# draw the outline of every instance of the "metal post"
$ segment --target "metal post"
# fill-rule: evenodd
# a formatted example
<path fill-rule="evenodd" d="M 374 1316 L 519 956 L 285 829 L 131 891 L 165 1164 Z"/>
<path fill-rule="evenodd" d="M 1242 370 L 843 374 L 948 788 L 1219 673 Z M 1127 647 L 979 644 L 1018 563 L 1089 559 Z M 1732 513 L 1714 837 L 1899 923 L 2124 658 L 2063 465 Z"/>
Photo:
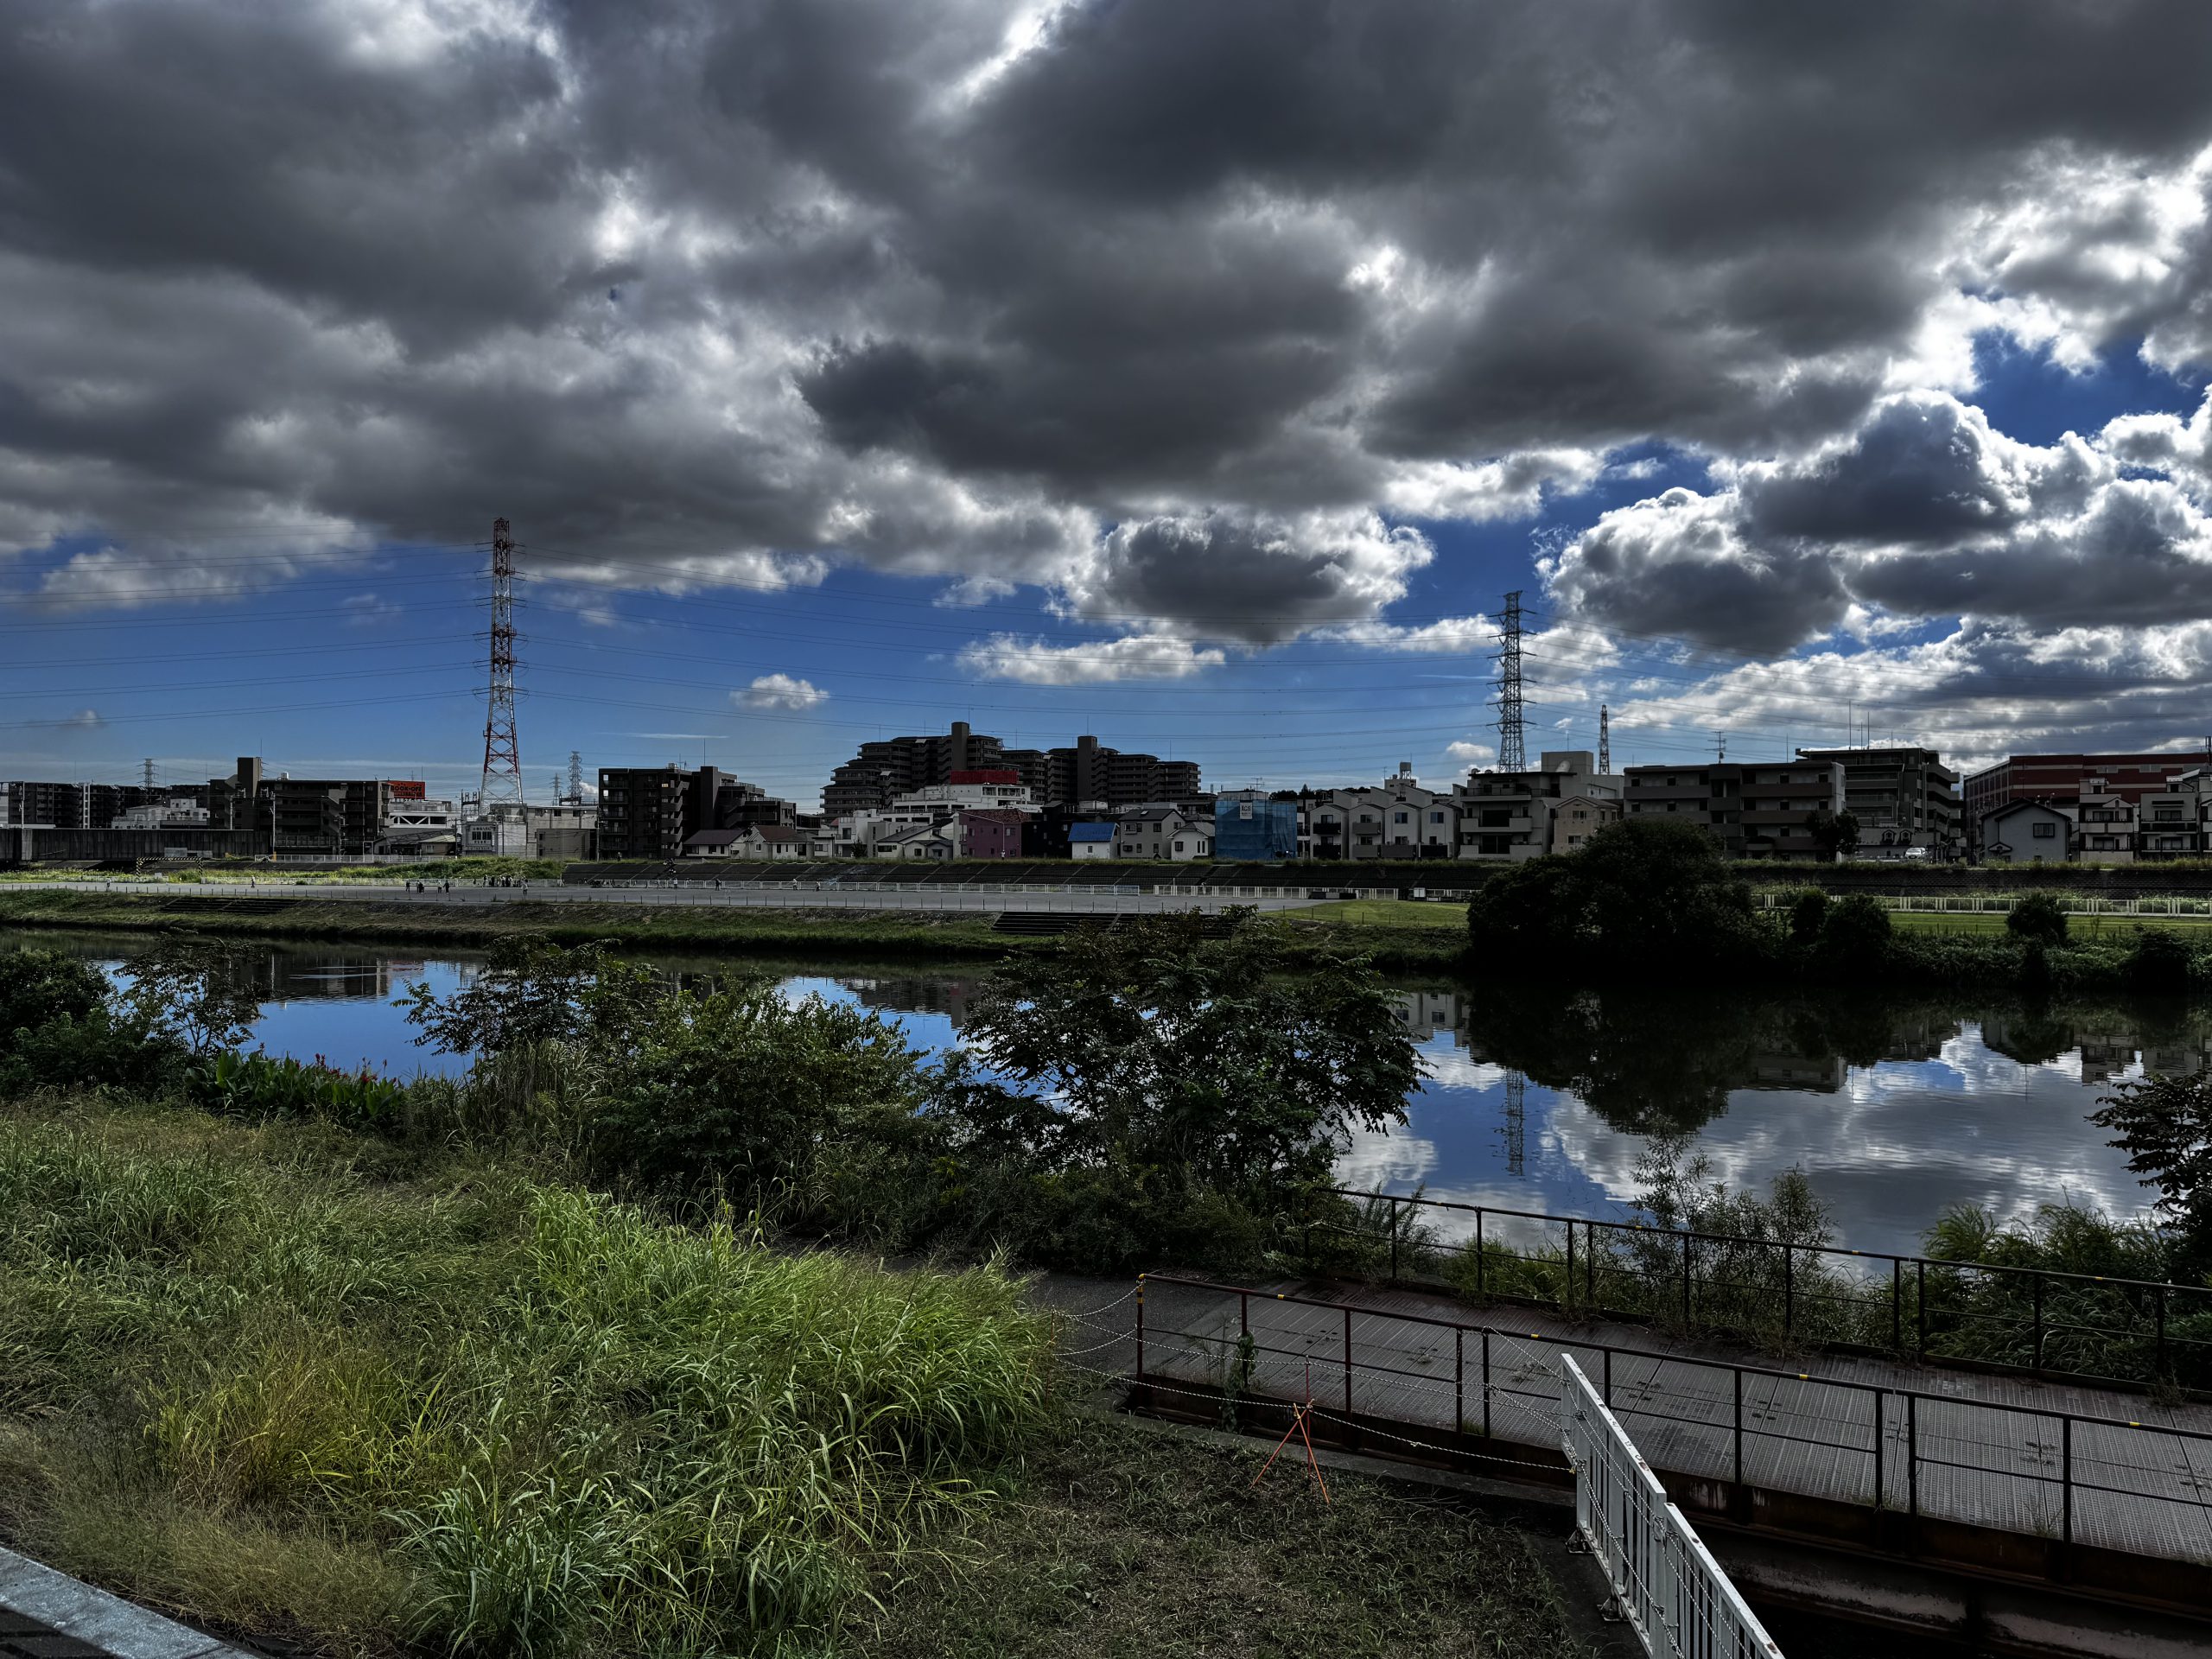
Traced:
<path fill-rule="evenodd" d="M 1902 1258 L 1892 1257 L 1892 1351 L 1902 1351 Z"/>
<path fill-rule="evenodd" d="M 1573 1304 L 1573 1285 L 1575 1259 L 1574 1248 L 1574 1227 L 1571 1218 L 1567 1222 L 1566 1236 L 1566 1274 L 1560 1305 L 1563 1311 L 1571 1310 Z"/>
<path fill-rule="evenodd" d="M 1909 1514 L 1917 1517 L 1916 1394 L 1908 1393 L 1906 1396 Z"/>
<path fill-rule="evenodd" d="M 1794 1332 L 1794 1257 L 1792 1246 L 1785 1242 L 1784 1248 L 1785 1282 L 1784 1337 L 1789 1337 Z"/>
<path fill-rule="evenodd" d="M 2072 1453 L 2072 1417 L 2064 1415 L 2062 1419 L 2062 1465 L 2063 1541 L 2069 1546 L 2073 1541 Z"/>
<path fill-rule="evenodd" d="M 1886 1393 L 1878 1388 L 1874 1392 L 1874 1423 L 1873 1448 L 1874 1503 L 1877 1508 L 1886 1507 L 1886 1492 L 1885 1477 L 1885 1445 L 1886 1428 Z"/>
<path fill-rule="evenodd" d="M 1734 1484 L 1738 1491 L 1739 1501 L 1744 1484 L 1743 1376 L 1741 1368 L 1732 1368 L 1733 1384 L 1733 1423 Z"/>
<path fill-rule="evenodd" d="M 2166 1373 L 2165 1347 L 2167 1301 L 2164 1283 L 2160 1283 L 2154 1289 L 2155 1322 L 2154 1376 L 2164 1376 Z"/>
<path fill-rule="evenodd" d="M 1145 1276 L 1141 1274 L 1139 1279 L 1135 1310 L 1135 1376 L 1141 1382 L 1145 1375 L 1145 1303 L 1144 1290 Z"/>
<path fill-rule="evenodd" d="M 1928 1339 L 1928 1311 L 1925 1258 L 1916 1258 L 1917 1314 L 1917 1356 L 1923 1363 L 1926 1359 Z"/>
<path fill-rule="evenodd" d="M 1344 1310 L 1344 1409 L 1347 1419 L 1352 1414 L 1352 1368 L 1351 1308 L 1348 1304 Z"/>
<path fill-rule="evenodd" d="M 1249 1292 L 1239 1291 L 1240 1312 L 1240 1338 L 1249 1338 Z"/>
<path fill-rule="evenodd" d="M 1682 1235 L 1683 1244 L 1682 1257 L 1682 1315 L 1684 1328 L 1688 1328 L 1693 1319 L 1692 1263 L 1692 1236 L 1686 1230 Z"/>
<path fill-rule="evenodd" d="M 1478 1208 L 1476 1212 L 1475 1247 L 1477 1257 L 1476 1274 L 1478 1296 L 1484 1294 L 1485 1264 L 1484 1243 L 1484 1211 Z"/>
<path fill-rule="evenodd" d="M 1482 1332 L 1482 1371 L 1481 1381 L 1483 1408 L 1483 1432 L 1486 1440 L 1491 1433 L 1491 1332 L 1485 1326 Z"/>
<path fill-rule="evenodd" d="M 1390 1236 L 1390 1253 L 1389 1280 L 1395 1285 L 1398 1277 L 1398 1199 L 1394 1196 L 1389 1198 L 1389 1223 Z"/>
<path fill-rule="evenodd" d="M 2044 1276 L 2039 1272 L 2033 1277 L 2033 1334 L 2031 1370 L 2039 1376 L 2043 1369 L 2044 1334 Z"/>
<path fill-rule="evenodd" d="M 1612 1405 L 1612 1350 L 1609 1347 L 1602 1351 L 1603 1365 L 1602 1385 L 1602 1397 L 1604 1402 L 1610 1410 Z"/>
<path fill-rule="evenodd" d="M 1453 1428 L 1455 1434 L 1463 1433 L 1465 1421 L 1464 1404 L 1464 1329 L 1455 1327 L 1455 1413 Z"/>

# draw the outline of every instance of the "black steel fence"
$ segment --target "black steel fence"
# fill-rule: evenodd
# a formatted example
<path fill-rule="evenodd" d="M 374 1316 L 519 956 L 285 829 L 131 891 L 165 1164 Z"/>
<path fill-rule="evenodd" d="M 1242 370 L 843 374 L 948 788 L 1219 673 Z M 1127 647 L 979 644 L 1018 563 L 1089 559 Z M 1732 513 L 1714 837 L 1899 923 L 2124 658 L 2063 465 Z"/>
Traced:
<path fill-rule="evenodd" d="M 1354 1217 L 1317 1215 L 1301 1223 L 1298 1233 L 1308 1262 L 1319 1272 L 1445 1287 L 1476 1299 L 1523 1302 L 1573 1314 L 1642 1321 L 1779 1343 L 1911 1357 L 1928 1364 L 1993 1369 L 2133 1387 L 2163 1385 L 2212 1391 L 2212 1287 L 2005 1265 L 1959 1262 L 1334 1188 Z"/>
<path fill-rule="evenodd" d="M 1696 1358 L 1175 1276 L 1147 1274 L 1135 1303 L 1134 1386 L 1172 1396 L 1181 1391 L 1230 1414 L 1305 1406 L 1320 1426 L 1374 1449 L 1438 1460 L 1514 1463 L 1513 1448 L 1558 1448 L 1558 1356 L 1572 1355 L 1654 1467 L 1721 1493 L 1707 1509 L 1772 1510 L 1775 1494 L 2172 1561 L 2212 1563 L 2212 1434 L 2164 1424 L 2088 1415 Z"/>

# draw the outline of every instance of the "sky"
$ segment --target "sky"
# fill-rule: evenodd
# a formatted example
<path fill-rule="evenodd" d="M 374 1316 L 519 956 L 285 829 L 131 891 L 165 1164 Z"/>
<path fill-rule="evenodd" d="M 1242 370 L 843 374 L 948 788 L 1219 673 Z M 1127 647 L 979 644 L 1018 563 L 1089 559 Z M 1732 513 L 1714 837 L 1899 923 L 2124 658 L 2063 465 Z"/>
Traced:
<path fill-rule="evenodd" d="M 709 761 L 807 804 L 859 741 L 967 721 L 1027 747 L 1100 739 L 1199 762 L 1213 787 L 1458 777 L 1497 758 L 1492 659 L 1506 593 L 1527 614 L 1527 750 L 1592 747 L 1606 705 L 1616 765 L 1775 756 L 1853 734 L 1932 744 L 1966 770 L 2018 749 L 2190 749 L 2212 743 L 2212 8 L 2188 0 L 1862 0 L 1846 7 L 1719 0 L 1337 4 L 1320 0 L 17 0 L 0 20 L 0 778 L 200 780 L 252 753 L 295 775 L 387 775 L 473 787 L 481 769 L 487 543 L 501 515 L 522 549 L 519 749 L 534 799 L 567 767 Z"/>

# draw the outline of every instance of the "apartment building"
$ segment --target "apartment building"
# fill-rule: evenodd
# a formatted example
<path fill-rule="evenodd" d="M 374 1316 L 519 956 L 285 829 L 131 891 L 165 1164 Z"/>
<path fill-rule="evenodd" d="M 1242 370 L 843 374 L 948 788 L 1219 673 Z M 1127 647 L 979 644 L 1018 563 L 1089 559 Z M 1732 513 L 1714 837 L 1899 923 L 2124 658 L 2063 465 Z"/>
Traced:
<path fill-rule="evenodd" d="M 2166 791 L 2172 779 L 2183 772 L 2205 766 L 2212 759 L 2204 750 L 2190 750 L 2113 754 L 2064 753 L 2015 755 L 1966 778 L 1961 787 L 1964 813 L 1971 836 L 1978 836 L 1980 825 L 1999 807 L 2017 800 L 2072 801 L 2087 792 L 2114 794 L 2139 806 L 2146 796 Z"/>
<path fill-rule="evenodd" d="M 824 812 L 833 817 L 887 806 L 897 796 L 955 781 L 955 775 L 986 771 L 1009 772 L 1036 803 L 1098 803 L 1116 806 L 1181 800 L 1201 792 L 1200 770 L 1194 762 L 1167 760 L 1150 753 L 1118 751 L 1087 734 L 1071 745 L 1047 750 L 1007 748 L 997 736 L 973 732 L 967 721 L 956 721 L 944 736 L 906 736 L 861 744 L 854 760 L 836 767 L 823 794 Z"/>
<path fill-rule="evenodd" d="M 1548 851 L 1556 854 L 1575 851 L 1607 824 L 1620 820 L 1624 806 L 1620 799 L 1575 794 L 1560 799 L 1552 805 L 1549 814 L 1550 838 Z"/>
<path fill-rule="evenodd" d="M 1249 790 L 1216 798 L 1213 836 L 1213 856 L 1218 861 L 1249 862 L 1275 861 L 1299 856 L 1299 804 L 1296 798 L 1273 798 Z"/>
<path fill-rule="evenodd" d="M 1514 862 L 1554 851 L 1554 816 L 1563 803 L 1614 803 L 1623 799 L 1624 783 L 1621 774 L 1599 774 L 1592 751 L 1541 752 L 1536 769 L 1517 772 L 1474 772 L 1461 787 L 1458 795 L 1457 856 L 1464 859 Z"/>
<path fill-rule="evenodd" d="M 1965 851 L 1964 810 L 1958 772 L 1943 766 L 1936 751 L 1912 745 L 1841 749 L 1798 749 L 1799 760 L 1836 763 L 1844 768 L 1845 809 L 1857 820 L 1859 857 L 1899 856 L 1910 849 L 1922 849 L 1938 857 L 1956 857 Z"/>
<path fill-rule="evenodd" d="M 2136 854 L 2139 861 L 2202 856 L 2212 836 L 2212 768 L 2196 768 L 2176 776 L 2166 790 L 2144 795 L 2138 809 Z"/>
<path fill-rule="evenodd" d="M 2118 866 L 2135 861 L 2138 808 L 2136 802 L 2118 794 L 2094 790 L 2078 798 L 2074 816 L 2075 833 L 2074 855 L 2078 862 Z"/>
<path fill-rule="evenodd" d="M 1451 794 L 1421 787 L 1405 766 L 1383 785 L 1322 791 L 1301 791 L 1298 798 L 1300 857 L 1321 860 L 1450 858 L 1456 855 L 1460 805 Z"/>
<path fill-rule="evenodd" d="M 1840 817 L 1845 807 L 1844 768 L 1839 762 L 1802 760 L 1783 763 L 1721 763 L 1628 767 L 1624 808 L 1629 816 L 1666 814 L 1681 817 L 1710 830 L 1732 858 L 1818 859 L 1832 855 L 1821 825 Z"/>

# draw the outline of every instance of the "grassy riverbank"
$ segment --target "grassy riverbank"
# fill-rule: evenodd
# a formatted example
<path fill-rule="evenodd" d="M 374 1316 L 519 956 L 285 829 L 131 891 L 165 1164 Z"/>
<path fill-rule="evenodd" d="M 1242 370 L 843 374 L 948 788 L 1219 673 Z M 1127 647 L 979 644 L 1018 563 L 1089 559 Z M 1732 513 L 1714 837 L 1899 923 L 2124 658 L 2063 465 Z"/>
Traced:
<path fill-rule="evenodd" d="M 0 1533 L 41 1560 L 216 1628 L 335 1655 L 728 1653 L 1190 1655 L 1223 1650 L 1258 1612 L 1278 1653 L 1529 1656 L 1568 1650 L 1558 1595 L 1525 1538 L 1353 1478 L 1325 1508 L 1291 1478 L 1249 1490 L 1261 1452 L 1201 1450 L 1063 1413 L 1050 1324 L 996 1268 L 894 1273 L 837 1254 L 781 1254 L 738 1228 L 682 1228 L 573 1186 L 543 1165 L 417 1150 L 313 1124 L 251 1127 L 175 1108 L 83 1097 L 18 1103 L 0 1115 Z"/>
<path fill-rule="evenodd" d="M 0 889 L 0 927 L 176 932 L 310 942 L 481 948 L 504 938 L 531 934 L 569 945 L 604 940 L 642 950 L 789 957 L 1001 960 L 1051 948 L 1052 941 L 995 933 L 988 913 L 512 901 L 481 907 L 334 899 L 260 892 L 242 908 L 226 908 L 186 889 L 143 895 Z M 1368 954 L 1383 969 L 1421 970 L 1451 969 L 1465 953 L 1465 906 L 1373 900 L 1279 913 L 1282 923 L 1337 946 Z"/>

